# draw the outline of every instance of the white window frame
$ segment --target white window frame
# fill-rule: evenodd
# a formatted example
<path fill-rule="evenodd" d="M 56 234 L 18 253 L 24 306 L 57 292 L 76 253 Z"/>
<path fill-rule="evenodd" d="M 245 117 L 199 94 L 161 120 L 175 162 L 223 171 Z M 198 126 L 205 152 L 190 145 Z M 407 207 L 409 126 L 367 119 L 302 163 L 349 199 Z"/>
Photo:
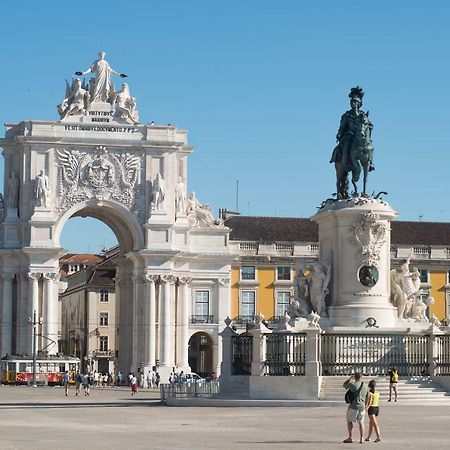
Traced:
<path fill-rule="evenodd" d="M 110 293 L 108 289 L 101 289 L 99 292 L 99 301 L 102 303 L 108 303 L 109 301 L 109 293 Z"/>
<path fill-rule="evenodd" d="M 209 289 L 195 289 L 194 296 L 194 315 L 197 316 L 208 316 L 210 315 L 211 307 L 211 293 Z M 207 304 L 207 313 L 205 314 L 199 314 L 198 312 L 197 305 L 200 304 Z M 198 302 L 197 299 L 197 294 L 200 293 L 205 293 L 207 296 L 207 302 Z"/>
<path fill-rule="evenodd" d="M 257 297 L 256 290 L 252 289 L 243 289 L 240 291 L 239 302 L 239 316 L 242 316 L 251 317 L 256 315 L 257 305 Z M 244 294 L 246 294 L 247 293 L 253 293 L 253 314 L 247 314 L 243 312 L 243 308 L 244 302 L 243 304 Z"/>
<path fill-rule="evenodd" d="M 257 279 L 257 268 L 255 265 L 251 265 L 243 264 L 240 268 L 240 280 L 245 282 L 249 282 L 256 281 Z M 244 278 L 243 275 L 243 268 L 245 267 L 253 267 L 254 269 L 254 277 L 252 278 Z"/>
<path fill-rule="evenodd" d="M 291 281 L 292 279 L 292 271 L 291 266 L 285 265 L 278 265 L 276 269 L 276 277 L 277 281 Z M 281 268 L 288 268 L 289 272 L 289 277 L 288 279 L 280 278 L 279 275 L 279 269 Z"/>
<path fill-rule="evenodd" d="M 103 352 L 107 352 L 109 347 L 109 337 L 107 336 L 99 336 L 99 351 Z M 106 348 L 103 347 L 105 347 L 104 343 L 106 342 Z"/>
<path fill-rule="evenodd" d="M 275 291 L 275 315 L 276 317 L 283 316 L 288 310 L 288 308 L 284 309 L 283 312 L 280 312 L 279 307 L 281 304 L 289 306 L 290 305 L 290 301 L 292 297 L 292 292 L 288 290 L 279 290 Z M 288 302 L 287 304 L 283 303 L 279 303 L 278 299 L 280 294 L 287 294 L 288 296 Z"/>
<path fill-rule="evenodd" d="M 109 326 L 109 314 L 110 313 L 102 311 L 104 312 L 99 312 L 99 326 L 105 327 Z M 102 316 L 105 317 L 106 317 L 106 324 L 103 324 L 102 321 Z"/>

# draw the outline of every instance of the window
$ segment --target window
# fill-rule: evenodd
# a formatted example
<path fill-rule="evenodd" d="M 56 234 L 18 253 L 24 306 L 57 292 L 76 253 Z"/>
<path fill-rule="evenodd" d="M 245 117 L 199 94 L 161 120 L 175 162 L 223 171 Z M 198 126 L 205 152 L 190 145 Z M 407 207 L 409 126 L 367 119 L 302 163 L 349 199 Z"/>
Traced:
<path fill-rule="evenodd" d="M 241 279 L 244 280 L 254 280 L 256 279 L 255 274 L 256 276 L 255 266 L 242 266 L 241 271 Z"/>
<path fill-rule="evenodd" d="M 195 292 L 195 315 L 198 316 L 208 316 L 209 314 L 209 291 L 208 291 L 199 290 Z"/>
<path fill-rule="evenodd" d="M 102 326 L 108 326 L 108 313 L 106 312 L 101 312 L 99 318 L 99 325 Z"/>
<path fill-rule="evenodd" d="M 420 272 L 420 279 L 421 283 L 428 283 L 429 281 L 429 274 L 427 269 L 421 269 Z"/>
<path fill-rule="evenodd" d="M 99 339 L 99 349 L 101 352 L 105 352 L 108 351 L 108 336 L 100 336 Z"/>
<path fill-rule="evenodd" d="M 100 290 L 100 302 L 108 302 L 108 298 L 109 292 L 108 290 Z"/>
<path fill-rule="evenodd" d="M 79 265 L 77 264 L 70 264 L 69 267 L 69 273 L 76 272 L 79 270 Z"/>
<path fill-rule="evenodd" d="M 290 266 L 279 266 L 277 269 L 277 280 L 287 280 L 287 281 L 291 280 L 291 271 Z"/>
<path fill-rule="evenodd" d="M 280 317 L 284 315 L 289 309 L 291 294 L 289 291 L 279 291 L 278 293 L 277 291 L 276 306 L 276 316 Z"/>
<path fill-rule="evenodd" d="M 255 315 L 255 299 L 256 295 L 255 291 L 241 291 L 241 308 L 240 315 L 243 316 L 250 317 L 254 317 Z"/>

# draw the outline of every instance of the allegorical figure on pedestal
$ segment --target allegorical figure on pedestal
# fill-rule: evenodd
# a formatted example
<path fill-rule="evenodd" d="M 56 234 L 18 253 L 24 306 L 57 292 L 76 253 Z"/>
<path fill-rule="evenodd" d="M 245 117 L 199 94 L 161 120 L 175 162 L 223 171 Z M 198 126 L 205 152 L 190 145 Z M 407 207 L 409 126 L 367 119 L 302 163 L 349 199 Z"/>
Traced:
<path fill-rule="evenodd" d="M 175 203 L 176 215 L 179 216 L 181 215 L 184 216 L 186 215 L 187 203 L 186 192 L 186 188 L 183 182 L 182 177 L 179 177 L 175 189 Z"/>
<path fill-rule="evenodd" d="M 35 179 L 35 205 L 37 206 L 48 207 L 50 190 L 48 177 L 45 174 L 44 170 L 41 170 L 39 175 Z"/>
<path fill-rule="evenodd" d="M 58 111 L 62 120 L 71 115 L 81 115 L 87 110 L 89 102 L 89 94 L 87 90 L 82 87 L 81 79 L 76 78 L 70 87 L 66 80 L 66 95 L 63 101 L 57 107 Z"/>
<path fill-rule="evenodd" d="M 352 195 L 357 197 L 358 193 L 357 183 L 363 170 L 363 188 L 361 194 L 366 197 L 366 187 L 368 172 L 374 170 L 373 159 L 373 145 L 371 139 L 371 134 L 373 126 L 368 117 L 368 114 L 360 110 L 364 93 L 361 87 L 357 86 L 351 89 L 349 96 L 351 109 L 342 115 L 338 132 L 336 137 L 338 145 L 334 148 L 330 162 L 335 164 L 337 196 L 338 199 L 344 199 L 349 198 L 349 184 L 348 177 L 350 173 L 354 190 Z"/>
<path fill-rule="evenodd" d="M 151 201 L 151 209 L 158 211 L 163 209 L 165 196 L 165 184 L 163 179 L 159 171 L 156 176 L 152 186 Z"/>
<path fill-rule="evenodd" d="M 95 76 L 93 83 L 92 89 L 90 89 L 91 103 L 96 102 L 106 103 L 105 102 L 113 103 L 114 88 L 111 82 L 111 75 L 113 74 L 118 75 L 123 78 L 128 76 L 126 74 L 118 72 L 111 68 L 109 64 L 105 59 L 105 52 L 100 52 L 98 55 L 99 57 L 87 70 L 75 72 L 76 75 L 81 76 L 92 72 Z"/>
<path fill-rule="evenodd" d="M 16 175 L 15 171 L 13 169 L 9 178 L 6 186 L 5 199 L 6 209 L 18 209 L 19 189 L 19 180 Z"/>
<path fill-rule="evenodd" d="M 115 116 L 121 118 L 130 120 L 132 123 L 136 124 L 139 122 L 139 118 L 138 113 L 136 109 L 136 99 L 130 95 L 128 84 L 123 83 L 120 91 L 115 94 L 114 104 L 115 110 Z"/>

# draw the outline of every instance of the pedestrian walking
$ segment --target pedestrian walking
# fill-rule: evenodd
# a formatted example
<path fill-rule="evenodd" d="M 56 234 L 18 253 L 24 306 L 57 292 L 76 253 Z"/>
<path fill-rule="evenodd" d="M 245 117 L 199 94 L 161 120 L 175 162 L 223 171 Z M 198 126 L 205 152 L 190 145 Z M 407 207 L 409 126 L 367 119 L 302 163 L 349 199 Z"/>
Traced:
<path fill-rule="evenodd" d="M 147 389 L 150 389 L 152 386 L 152 376 L 151 369 L 147 374 L 146 380 L 147 382 Z"/>
<path fill-rule="evenodd" d="M 156 388 L 160 387 L 159 386 L 160 380 L 160 374 L 157 372 L 156 371 L 155 377 L 156 381 L 155 379 Z"/>
<path fill-rule="evenodd" d="M 87 372 L 82 376 L 83 380 L 83 385 L 85 396 L 89 396 L 90 394 L 91 378 Z"/>
<path fill-rule="evenodd" d="M 394 398 L 396 403 L 397 401 L 398 390 L 397 386 L 399 378 L 399 376 L 397 370 L 395 367 L 391 367 L 388 372 L 389 378 L 390 378 L 389 387 L 389 397 L 388 402 L 391 402 L 392 398 L 392 392 L 394 392 Z"/>
<path fill-rule="evenodd" d="M 369 419 L 369 430 L 367 438 L 364 440 L 369 441 L 373 432 L 375 432 L 377 437 L 375 442 L 380 442 L 381 440 L 380 431 L 377 419 L 379 414 L 379 405 L 380 393 L 376 389 L 376 380 L 371 380 L 368 385 L 369 389 L 366 406 Z"/>
<path fill-rule="evenodd" d="M 68 396 L 69 384 L 70 379 L 70 375 L 68 370 L 67 369 L 63 375 L 62 379 L 62 383 L 64 387 L 65 392 L 65 396 Z"/>
<path fill-rule="evenodd" d="M 138 382 L 136 377 L 133 372 L 131 378 L 131 382 L 130 380 L 131 387 L 131 391 L 132 395 L 135 395 L 137 392 Z"/>
<path fill-rule="evenodd" d="M 349 403 L 346 415 L 348 436 L 343 442 L 346 443 L 353 443 L 353 423 L 359 423 L 360 443 L 364 443 L 364 422 L 366 406 L 366 400 L 368 393 L 368 388 L 361 379 L 361 374 L 357 372 L 348 379 L 342 386 L 347 390 L 345 397 L 347 403 Z"/>
<path fill-rule="evenodd" d="M 82 382 L 82 376 L 78 371 L 75 375 L 75 380 L 76 394 L 74 395 L 79 396 L 80 394 L 80 389 Z"/>

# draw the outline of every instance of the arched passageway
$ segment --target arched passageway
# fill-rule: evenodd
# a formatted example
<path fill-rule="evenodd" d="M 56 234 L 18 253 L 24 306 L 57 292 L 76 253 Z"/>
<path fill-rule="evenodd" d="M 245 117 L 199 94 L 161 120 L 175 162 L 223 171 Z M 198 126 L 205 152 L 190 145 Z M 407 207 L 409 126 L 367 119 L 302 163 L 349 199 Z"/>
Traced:
<path fill-rule="evenodd" d="M 204 332 L 198 332 L 190 337 L 189 344 L 188 361 L 192 371 L 203 377 L 209 377 L 213 369 L 213 349 L 211 336 Z"/>

